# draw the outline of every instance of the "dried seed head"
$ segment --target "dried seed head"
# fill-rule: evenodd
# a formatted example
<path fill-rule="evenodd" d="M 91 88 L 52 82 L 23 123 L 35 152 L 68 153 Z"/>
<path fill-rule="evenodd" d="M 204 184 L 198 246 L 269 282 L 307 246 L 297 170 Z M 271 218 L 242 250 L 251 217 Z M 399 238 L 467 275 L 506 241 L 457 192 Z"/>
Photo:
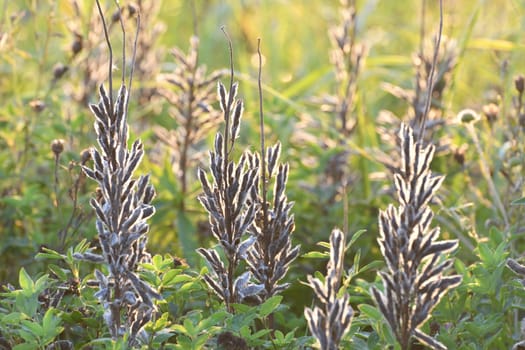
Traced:
<path fill-rule="evenodd" d="M 68 71 L 69 67 L 61 63 L 58 63 L 54 66 L 53 71 L 53 76 L 55 80 L 57 80 L 59 79 Z"/>
<path fill-rule="evenodd" d="M 516 90 L 521 94 L 524 92 L 525 86 L 525 77 L 522 75 L 518 75 L 515 79 L 514 81 Z"/>
<path fill-rule="evenodd" d="M 231 332 L 227 331 L 226 332 L 220 333 L 217 338 L 217 345 L 218 345 L 220 349 L 224 349 L 241 350 L 248 349 L 248 346 L 245 340 L 232 334 Z"/>
<path fill-rule="evenodd" d="M 463 124 L 475 123 L 480 119 L 479 116 L 474 110 L 470 109 L 465 109 L 461 111 L 460 111 L 457 116 L 458 121 Z"/>
<path fill-rule="evenodd" d="M 114 23 L 119 21 L 120 19 L 121 14 L 120 10 L 118 10 L 114 12 L 111 18 L 111 21 Z"/>
<path fill-rule="evenodd" d="M 467 144 L 463 144 L 463 145 L 459 147 L 454 150 L 453 154 L 455 161 L 459 163 L 460 165 L 464 165 L 465 161 L 465 157 L 466 151 L 468 147 Z"/>
<path fill-rule="evenodd" d="M 83 38 L 80 34 L 76 33 L 75 34 L 75 39 L 72 44 L 71 46 L 71 50 L 73 54 L 74 57 L 76 55 L 82 50 L 83 46 Z"/>
<path fill-rule="evenodd" d="M 83 150 L 82 149 L 80 157 L 81 161 L 81 164 L 84 165 L 91 159 L 91 149 L 89 148 L 87 148 Z"/>
<path fill-rule="evenodd" d="M 63 152 L 64 148 L 65 141 L 62 139 L 56 139 L 52 141 L 51 145 L 51 149 L 52 151 L 55 155 L 55 157 L 59 157 L 59 155 Z"/>
<path fill-rule="evenodd" d="M 101 188 L 99 187 L 97 187 L 95 191 L 95 198 L 97 202 L 101 202 L 103 199 L 103 192 Z"/>
<path fill-rule="evenodd" d="M 133 4 L 129 4 L 128 7 L 129 16 L 131 17 L 137 13 L 137 9 Z"/>
<path fill-rule="evenodd" d="M 46 106 L 44 102 L 40 100 L 32 100 L 29 104 L 32 109 L 36 112 L 39 113 L 43 111 L 44 110 Z"/>
<path fill-rule="evenodd" d="M 487 118 L 488 122 L 491 124 L 497 119 L 499 112 L 499 108 L 496 104 L 492 103 L 489 104 L 484 106 L 483 105 L 482 111 L 483 109 L 483 112 Z"/>

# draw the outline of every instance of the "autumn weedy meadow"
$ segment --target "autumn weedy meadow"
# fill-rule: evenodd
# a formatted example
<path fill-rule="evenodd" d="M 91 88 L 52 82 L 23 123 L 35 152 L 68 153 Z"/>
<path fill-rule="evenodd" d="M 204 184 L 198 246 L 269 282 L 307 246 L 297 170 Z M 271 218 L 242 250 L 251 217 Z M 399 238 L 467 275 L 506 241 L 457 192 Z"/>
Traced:
<path fill-rule="evenodd" d="M 410 350 L 423 349 L 525 349 L 525 211 L 525 66 L 523 43 L 525 5 L 518 2 L 456 1 L 228 1 L 78 0 L 6 1 L 0 1 L 0 328 L 0 350 L 107 349 L 378 349 Z"/>

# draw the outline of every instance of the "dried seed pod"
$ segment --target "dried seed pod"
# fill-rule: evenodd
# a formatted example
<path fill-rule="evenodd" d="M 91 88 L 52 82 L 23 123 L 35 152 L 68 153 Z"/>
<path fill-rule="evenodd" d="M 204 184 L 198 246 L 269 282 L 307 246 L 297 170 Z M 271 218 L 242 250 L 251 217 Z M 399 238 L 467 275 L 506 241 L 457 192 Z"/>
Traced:
<path fill-rule="evenodd" d="M 61 63 L 57 63 L 53 68 L 53 74 L 54 80 L 59 80 L 69 69 L 69 67 Z"/>
<path fill-rule="evenodd" d="M 43 101 L 39 100 L 32 100 L 29 104 L 32 109 L 36 112 L 39 113 L 43 111 L 45 109 L 46 105 Z"/>
<path fill-rule="evenodd" d="M 73 56 L 76 56 L 83 48 L 83 36 L 77 33 L 73 33 L 75 38 L 72 44 L 71 45 L 71 51 Z"/>
<path fill-rule="evenodd" d="M 315 306 L 313 309 L 305 308 L 304 313 L 310 330 L 319 343 L 321 349 L 338 349 L 341 340 L 350 328 L 354 312 L 350 305 L 349 296 L 346 292 L 341 298 L 338 295 L 344 268 L 344 258 L 345 240 L 344 233 L 338 229 L 334 229 L 330 236 L 330 257 L 324 282 L 317 278 L 308 275 L 308 281 L 316 296 L 322 304 L 322 308 Z"/>
<path fill-rule="evenodd" d="M 55 156 L 56 157 L 58 158 L 61 153 L 63 152 L 64 148 L 65 141 L 62 139 L 56 139 L 52 141 L 51 145 L 51 149 Z"/>
<path fill-rule="evenodd" d="M 431 312 L 448 290 L 459 285 L 462 279 L 460 275 L 446 276 L 445 272 L 452 266 L 452 259 L 444 260 L 447 254 L 456 249 L 458 245 L 458 240 L 439 241 L 439 226 L 431 230 L 430 226 L 433 216 L 429 204 L 445 177 L 435 175 L 429 170 L 435 149 L 434 145 L 424 146 L 419 142 L 415 142 L 413 129 L 403 124 L 399 133 L 402 165 L 394 176 L 394 183 L 397 193 L 399 206 L 389 205 L 387 209 L 379 213 L 379 227 L 380 235 L 378 241 L 381 252 L 387 264 L 387 269 L 379 273 L 384 285 L 383 292 L 374 287 L 371 292 L 380 310 L 388 322 L 402 348 L 409 348 L 413 338 L 434 349 L 447 349 L 444 345 L 422 332 L 419 328 L 428 318 Z M 402 320 L 411 320 L 408 323 Z"/>
<path fill-rule="evenodd" d="M 518 75 L 514 80 L 515 87 L 519 94 L 521 94 L 524 92 L 525 86 L 525 77 L 522 75 Z"/>

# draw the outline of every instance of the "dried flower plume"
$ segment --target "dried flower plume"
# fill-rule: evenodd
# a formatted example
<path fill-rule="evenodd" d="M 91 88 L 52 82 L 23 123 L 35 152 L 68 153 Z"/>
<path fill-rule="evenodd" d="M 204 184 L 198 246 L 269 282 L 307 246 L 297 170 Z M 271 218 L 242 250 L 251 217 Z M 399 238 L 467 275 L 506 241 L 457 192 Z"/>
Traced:
<path fill-rule="evenodd" d="M 341 339 L 349 331 L 353 315 L 353 310 L 350 305 L 349 296 L 346 292 L 341 297 L 339 294 L 344 267 L 344 261 L 345 239 L 344 233 L 338 229 L 334 229 L 330 236 L 330 260 L 327 266 L 327 273 L 324 282 L 317 278 L 308 275 L 309 284 L 314 291 L 317 297 L 323 306 L 323 308 L 316 306 L 313 309 L 305 308 L 305 315 L 310 331 L 318 341 L 321 349 L 326 350 L 338 350 Z"/>
<path fill-rule="evenodd" d="M 91 157 L 93 161 L 93 168 L 83 166 L 84 173 L 99 184 L 99 195 L 90 202 L 96 214 L 96 226 L 101 249 L 101 255 L 91 251 L 75 254 L 75 258 L 97 263 L 104 263 L 107 268 L 107 274 L 97 269 L 94 273 L 97 281 L 92 281 L 90 285 L 98 285 L 99 290 L 94 294 L 104 306 L 104 319 L 109 328 L 111 336 L 115 339 L 128 334 L 129 344 L 134 346 L 137 342 L 137 336 L 143 333 L 143 327 L 152 317 L 155 307 L 152 300 L 161 297 L 148 283 L 141 280 L 138 274 L 139 264 L 151 260 L 146 250 L 148 227 L 147 219 L 156 212 L 151 202 L 155 195 L 154 189 L 149 183 L 149 176 L 133 177 L 135 171 L 140 163 L 144 153 L 142 142 L 137 140 L 128 148 L 129 134 L 127 120 L 128 92 L 123 83 L 114 102 L 110 89 L 109 96 L 103 85 L 99 88 L 100 98 L 99 103 L 90 105 L 91 110 L 95 117 L 94 125 L 99 147 L 91 149 Z M 112 77 L 110 73 L 109 80 L 111 89 Z M 103 23 L 104 18 L 100 10 Z M 110 48 L 109 40 L 106 36 Z"/>
<path fill-rule="evenodd" d="M 444 259 L 446 254 L 456 249 L 458 245 L 457 240 L 438 241 L 440 231 L 439 227 L 429 228 L 434 214 L 428 205 L 443 181 L 444 177 L 435 175 L 430 170 L 430 164 L 433 158 L 435 147 L 431 145 L 425 147 L 419 142 L 415 142 L 413 129 L 403 124 L 400 133 L 402 162 L 399 172 L 394 175 L 394 181 L 399 203 L 397 207 L 391 205 L 379 214 L 379 225 L 380 235 L 378 241 L 381 252 L 387 262 L 387 270 L 380 273 L 384 290 L 373 288 L 372 293 L 378 305 L 403 349 L 409 349 L 412 337 L 434 349 L 445 349 L 444 345 L 422 332 L 419 328 L 428 318 L 432 310 L 449 289 L 458 286 L 462 279 L 460 275 L 445 276 L 444 272 L 450 268 L 453 262 L 451 259 Z"/>
<path fill-rule="evenodd" d="M 257 239 L 248 232 L 253 224 L 257 210 L 258 169 L 253 166 L 256 162 L 252 154 L 245 152 L 237 164 L 230 159 L 230 154 L 233 149 L 240 130 L 240 126 L 243 110 L 243 101 L 236 98 L 238 85 L 233 83 L 233 64 L 232 62 L 230 88 L 228 92 L 222 83 L 218 83 L 218 96 L 225 123 L 224 133 L 218 132 L 215 138 L 214 150 L 210 152 L 210 171 L 213 178 L 213 184 L 209 182 L 204 170 L 199 169 L 198 174 L 204 193 L 199 196 L 199 200 L 209 214 L 209 219 L 213 236 L 217 239 L 226 259 L 226 264 L 222 261 L 218 251 L 214 249 L 199 248 L 197 252 L 205 258 L 211 268 L 211 272 L 204 275 L 204 280 L 226 305 L 228 311 L 233 312 L 231 304 L 243 302 L 246 298 L 255 296 L 261 292 L 263 285 L 251 283 L 251 273 L 247 270 L 237 277 L 237 272 L 240 262 L 247 258 L 247 253 Z M 230 56 L 232 51 L 230 41 Z"/>
<path fill-rule="evenodd" d="M 184 210 L 184 198 L 188 190 L 188 182 L 189 168 L 194 165 L 200 158 L 200 152 L 196 152 L 195 147 L 204 140 L 210 129 L 215 127 L 220 121 L 221 112 L 213 107 L 216 96 L 216 82 L 223 75 L 223 71 L 215 71 L 208 75 L 205 66 L 199 64 L 198 56 L 199 42 L 198 37 L 193 36 L 190 41 L 190 48 L 188 54 L 184 54 L 180 49 L 174 47 L 172 54 L 177 66 L 172 73 L 162 75 L 161 79 L 171 85 L 174 89 L 161 88 L 159 91 L 170 104 L 169 113 L 176 123 L 177 127 L 169 130 L 161 127 L 155 129 L 157 136 L 172 150 L 173 167 L 180 184 L 182 201 L 180 207 Z"/>

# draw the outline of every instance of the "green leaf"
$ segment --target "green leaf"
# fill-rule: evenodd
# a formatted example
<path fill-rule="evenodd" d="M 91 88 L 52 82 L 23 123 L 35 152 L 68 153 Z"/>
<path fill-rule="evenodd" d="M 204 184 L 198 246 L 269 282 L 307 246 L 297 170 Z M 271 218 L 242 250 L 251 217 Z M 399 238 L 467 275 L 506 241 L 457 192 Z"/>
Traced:
<path fill-rule="evenodd" d="M 347 245 L 345 249 L 346 250 L 348 250 L 357 240 L 358 239 L 366 232 L 365 228 L 354 233 L 350 239 L 350 240 Z"/>
<path fill-rule="evenodd" d="M 38 253 L 35 257 L 36 260 L 54 259 L 57 260 L 63 260 L 62 256 L 58 255 L 51 254 L 47 253 Z"/>
<path fill-rule="evenodd" d="M 162 268 L 162 264 L 163 260 L 162 256 L 157 254 L 158 255 L 154 255 L 152 259 L 152 262 L 156 269 L 157 270 L 161 270 Z"/>
<path fill-rule="evenodd" d="M 242 338 L 250 338 L 251 332 L 250 326 L 248 325 L 243 325 L 240 329 L 239 331 L 241 339 Z"/>
<path fill-rule="evenodd" d="M 182 334 L 188 334 L 186 327 L 182 326 L 184 325 L 177 324 L 175 324 L 171 326 L 171 329 L 176 332 Z"/>
<path fill-rule="evenodd" d="M 384 265 L 384 261 L 376 260 L 360 268 L 359 273 L 363 273 L 366 271 L 373 269 L 378 269 Z"/>
<path fill-rule="evenodd" d="M 31 318 L 35 316 L 38 308 L 38 304 L 37 295 L 30 294 L 26 295 L 23 293 L 17 293 L 15 301 L 15 305 L 16 309 L 27 316 Z"/>
<path fill-rule="evenodd" d="M 159 346 L 160 349 L 160 345 L 165 342 L 173 336 L 173 334 L 168 331 L 163 331 L 159 332 L 154 335 L 154 339 L 153 342 L 158 344 L 156 345 Z"/>
<path fill-rule="evenodd" d="M 260 308 L 259 313 L 261 317 L 265 317 L 272 313 L 280 304 L 282 300 L 283 297 L 281 295 L 277 295 L 270 298 L 260 305 Z"/>
<path fill-rule="evenodd" d="M 199 243 L 197 239 L 197 235 L 195 232 L 195 228 L 194 224 L 190 221 L 185 213 L 179 211 L 177 217 L 176 221 L 177 233 L 184 257 L 187 261 L 190 266 L 195 266 L 197 263 L 197 256 L 196 251 L 199 247 Z"/>
<path fill-rule="evenodd" d="M 84 253 L 89 247 L 89 242 L 86 240 L 88 239 L 84 239 L 76 245 L 74 249 L 74 252 Z"/>
<path fill-rule="evenodd" d="M 196 349 L 202 349 L 205 344 L 209 339 L 212 335 L 208 333 L 206 333 L 199 335 L 193 342 L 193 348 Z"/>
<path fill-rule="evenodd" d="M 522 198 L 515 200 L 511 202 L 511 205 L 525 205 L 525 197 L 522 197 Z"/>
<path fill-rule="evenodd" d="M 12 312 L 8 314 L 7 314 L 1 318 L 2 322 L 6 324 L 18 324 L 24 319 L 23 314 L 22 314 L 18 312 Z"/>
<path fill-rule="evenodd" d="M 15 350 L 34 350 L 36 348 L 36 344 L 25 343 L 23 344 L 19 344 L 13 347 L 12 349 Z"/>
<path fill-rule="evenodd" d="M 325 248 L 330 249 L 330 244 L 331 243 L 327 242 L 321 241 L 323 242 L 318 242 L 317 245 Z"/>
<path fill-rule="evenodd" d="M 523 49 L 524 46 L 512 41 L 494 39 L 486 38 L 478 38 L 470 40 L 468 47 L 470 49 L 477 49 L 494 51 L 512 51 L 518 49 Z"/>
<path fill-rule="evenodd" d="M 184 319 L 183 324 L 186 329 L 186 333 L 192 338 L 196 336 L 198 332 L 197 332 L 193 323 L 189 318 L 185 318 L 187 319 Z"/>
<path fill-rule="evenodd" d="M 229 314 L 228 312 L 224 311 L 218 311 L 213 314 L 209 317 L 199 322 L 197 326 L 198 331 L 200 332 L 208 330 L 209 328 L 223 321 Z"/>
<path fill-rule="evenodd" d="M 329 257 L 329 253 L 327 252 L 322 252 L 312 251 L 314 252 L 309 252 L 302 255 L 300 256 L 303 258 L 312 258 L 316 259 L 321 258 L 325 258 Z"/>
<path fill-rule="evenodd" d="M 37 279 L 35 283 L 34 284 L 34 293 L 38 293 L 38 294 L 45 290 L 49 285 L 49 276 L 46 274 Z"/>
<path fill-rule="evenodd" d="M 270 329 L 263 329 L 261 330 L 260 330 L 250 336 L 251 339 L 257 339 L 262 337 L 268 334 L 273 331 Z"/>
<path fill-rule="evenodd" d="M 383 316 L 379 309 L 374 306 L 366 304 L 362 304 L 358 306 L 358 307 L 360 311 L 371 319 L 375 321 L 379 321 L 383 319 Z"/>
<path fill-rule="evenodd" d="M 26 291 L 30 291 L 33 292 L 34 290 L 34 282 L 24 268 L 23 267 L 20 269 L 19 276 L 19 283 L 21 288 Z"/>
<path fill-rule="evenodd" d="M 181 270 L 169 270 L 168 272 L 163 275 L 161 284 L 162 286 L 166 286 L 173 285 L 177 283 L 193 281 L 193 277 L 190 276 L 185 274 L 181 274 Z"/>
<path fill-rule="evenodd" d="M 23 320 L 22 319 L 21 324 L 25 329 L 29 331 L 37 337 L 41 339 L 44 335 L 44 331 L 43 327 L 39 324 L 35 322 L 28 320 Z"/>
<path fill-rule="evenodd" d="M 53 264 L 51 264 L 47 267 L 62 281 L 67 281 L 68 277 L 67 275 L 69 272 L 69 271 L 58 266 Z"/>
<path fill-rule="evenodd" d="M 63 328 L 59 326 L 61 322 L 61 318 L 56 316 L 57 310 L 50 307 L 46 312 L 43 318 L 42 323 L 44 334 L 51 340 L 63 331 Z"/>

